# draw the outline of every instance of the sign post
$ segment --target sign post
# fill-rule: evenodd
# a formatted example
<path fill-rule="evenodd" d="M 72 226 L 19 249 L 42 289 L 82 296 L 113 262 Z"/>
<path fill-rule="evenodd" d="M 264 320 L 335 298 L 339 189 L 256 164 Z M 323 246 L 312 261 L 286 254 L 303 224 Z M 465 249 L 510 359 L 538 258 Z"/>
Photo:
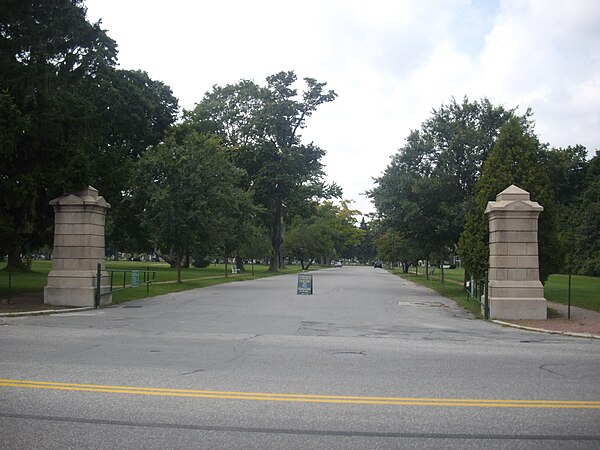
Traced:
<path fill-rule="evenodd" d="M 313 278 L 311 274 L 298 274 L 297 295 L 313 295 Z"/>

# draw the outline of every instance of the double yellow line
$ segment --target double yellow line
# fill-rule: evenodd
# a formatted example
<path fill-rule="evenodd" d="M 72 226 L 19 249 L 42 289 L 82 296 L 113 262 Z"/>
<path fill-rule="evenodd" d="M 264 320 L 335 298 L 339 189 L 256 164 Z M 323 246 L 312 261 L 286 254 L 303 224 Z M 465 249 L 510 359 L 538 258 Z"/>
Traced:
<path fill-rule="evenodd" d="M 283 402 L 316 403 L 356 404 L 365 405 L 400 405 L 423 406 L 462 407 L 495 408 L 552 408 L 575 409 L 600 409 L 600 401 L 542 400 L 473 399 L 437 398 L 415 398 L 321 395 L 262 393 L 200 390 L 153 388 L 51 382 L 22 380 L 0 379 L 0 387 L 90 392 L 135 395 L 219 399 L 227 399 L 253 401 L 276 401 Z"/>

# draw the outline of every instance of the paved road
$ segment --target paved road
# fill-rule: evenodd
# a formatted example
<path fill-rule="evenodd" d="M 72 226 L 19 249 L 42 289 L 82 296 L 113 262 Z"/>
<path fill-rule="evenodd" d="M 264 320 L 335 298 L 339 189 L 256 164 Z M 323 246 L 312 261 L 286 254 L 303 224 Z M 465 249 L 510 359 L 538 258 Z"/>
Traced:
<path fill-rule="evenodd" d="M 600 448 L 600 342 L 515 330 L 473 319 L 448 300 L 378 269 L 345 267 L 314 273 L 315 295 L 297 296 L 294 275 L 231 284 L 168 295 L 101 310 L 48 316 L 0 319 L 0 447 L 10 448 L 260 448 Z"/>

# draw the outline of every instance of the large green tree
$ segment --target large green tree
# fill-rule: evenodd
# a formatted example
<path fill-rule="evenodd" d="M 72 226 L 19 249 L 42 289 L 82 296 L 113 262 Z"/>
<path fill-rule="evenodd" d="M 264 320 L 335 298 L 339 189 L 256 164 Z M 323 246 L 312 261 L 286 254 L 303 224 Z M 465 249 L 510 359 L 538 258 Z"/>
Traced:
<path fill-rule="evenodd" d="M 582 194 L 572 222 L 572 233 L 569 234 L 565 243 L 568 247 L 569 270 L 586 275 L 600 276 L 600 153 L 599 150 L 586 166 L 585 177 L 586 186 Z"/>
<path fill-rule="evenodd" d="M 218 133 L 229 150 L 236 165 L 246 171 L 241 186 L 251 193 L 256 204 L 262 208 L 261 221 L 268 231 L 272 246 L 270 270 L 277 270 L 283 263 L 281 248 L 284 237 L 285 225 L 297 214 L 310 208 L 310 203 L 330 194 L 340 194 L 337 186 L 327 187 L 323 181 L 322 159 L 326 152 L 312 143 L 306 144 L 302 143 L 300 131 L 306 126 L 306 119 L 312 115 L 321 104 L 332 101 L 336 96 L 335 92 L 325 90 L 325 83 L 320 83 L 311 78 L 304 78 L 306 88 L 300 96 L 294 86 L 298 77 L 292 72 L 280 72 L 267 78 L 267 86 L 260 86 L 252 81 L 244 80 L 234 85 L 215 86 L 193 110 L 185 114 L 186 124 L 197 129 Z"/>
<path fill-rule="evenodd" d="M 160 143 L 176 119 L 178 110 L 178 103 L 170 88 L 161 82 L 150 78 L 147 73 L 140 71 L 117 70 L 107 74 L 97 83 L 97 87 L 90 94 L 90 98 L 94 101 L 98 119 L 95 123 L 96 129 L 90 136 L 97 140 L 96 151 L 89 157 L 91 182 L 111 204 L 107 230 L 107 248 L 117 251 L 135 252 L 148 250 L 148 237 L 140 225 L 139 216 L 143 207 L 143 202 L 132 194 L 136 188 L 132 174 L 135 170 L 135 166 L 147 148 Z"/>
<path fill-rule="evenodd" d="M 356 251 L 356 257 L 362 264 L 366 263 L 371 262 L 374 258 L 376 254 L 373 241 L 373 232 L 371 222 L 367 223 L 364 217 L 361 220 L 359 227 L 363 232 L 363 236 L 361 241 Z"/>
<path fill-rule="evenodd" d="M 235 186 L 242 172 L 230 163 L 218 137 L 201 133 L 191 132 L 177 139 L 174 134 L 169 135 L 164 142 L 148 149 L 142 157 L 137 168 L 138 195 L 145 200 L 142 220 L 152 238 L 157 254 L 168 255 L 177 271 L 177 281 L 181 282 L 180 271 L 183 259 L 188 254 L 204 256 L 224 251 L 228 241 L 235 239 L 235 224 L 246 210 L 252 210 L 248 194 Z"/>
<path fill-rule="evenodd" d="M 407 138 L 404 146 L 393 156 L 392 161 L 381 176 L 375 179 L 375 187 L 368 192 L 386 229 L 396 230 L 422 248 L 424 257 L 428 260 L 430 256 L 436 254 L 443 258 L 449 250 L 454 251 L 464 224 L 465 213 L 471 205 L 476 182 L 502 125 L 514 112 L 491 104 L 488 99 L 472 102 L 465 98 L 461 104 L 454 100 L 432 112 L 432 116 L 423 123 L 420 130 L 413 130 Z"/>
<path fill-rule="evenodd" d="M 540 203 L 545 208 L 539 219 L 539 237 L 540 280 L 545 281 L 549 275 L 560 269 L 562 262 L 562 249 L 557 232 L 557 219 L 553 193 L 550 180 L 541 163 L 541 146 L 530 128 L 524 125 L 522 120 L 515 117 L 508 120 L 501 129 L 500 134 L 484 167 L 483 173 L 477 184 L 476 205 L 468 214 L 466 224 L 459 243 L 459 255 L 466 270 L 475 277 L 481 276 L 488 266 L 489 255 L 488 238 L 489 231 L 487 218 L 483 215 L 488 202 L 495 200 L 497 194 L 513 184 L 529 192 L 533 201 Z"/>
<path fill-rule="evenodd" d="M 327 265 L 335 258 L 354 258 L 358 247 L 364 235 L 364 231 L 356 226 L 356 216 L 360 212 L 350 209 L 350 201 L 342 201 L 339 206 L 329 201 L 324 201 L 316 207 L 311 215 L 296 219 L 288 231 L 284 247 L 286 252 L 300 261 L 303 269 L 307 269 L 314 261 L 320 259 L 322 264 Z"/>
<path fill-rule="evenodd" d="M 0 9 L 0 127 L 0 238 L 11 266 L 19 266 L 21 252 L 34 249 L 51 240 L 52 212 L 48 204 L 51 199 L 89 184 L 95 185 L 118 211 L 121 192 L 126 191 L 131 164 L 146 146 L 159 141 L 166 126 L 174 120 L 177 103 L 167 87 L 151 80 L 142 72 L 116 70 L 116 44 L 101 28 L 101 23 L 88 23 L 83 0 L 5 0 Z"/>
<path fill-rule="evenodd" d="M 419 260 L 423 256 L 421 248 L 414 244 L 414 240 L 408 239 L 401 233 L 397 231 L 388 230 L 379 237 L 375 242 L 379 259 L 393 264 L 400 263 L 404 273 L 408 273 L 409 268 L 411 264 L 416 266 Z"/>
<path fill-rule="evenodd" d="M 99 24 L 87 23 L 82 1 L 59 0 L 50 2 L 35 0 L 6 0 L 0 10 L 0 113 L 2 125 L 0 156 L 0 240 L 5 243 L 9 266 L 20 266 L 20 252 L 30 244 L 40 243 L 49 228 L 48 201 L 61 194 L 63 189 L 78 188 L 84 183 L 86 163 L 84 155 L 89 148 L 86 129 L 90 124 L 90 101 L 82 94 L 86 89 L 86 83 L 108 67 L 115 66 L 116 45 L 101 29 Z"/>

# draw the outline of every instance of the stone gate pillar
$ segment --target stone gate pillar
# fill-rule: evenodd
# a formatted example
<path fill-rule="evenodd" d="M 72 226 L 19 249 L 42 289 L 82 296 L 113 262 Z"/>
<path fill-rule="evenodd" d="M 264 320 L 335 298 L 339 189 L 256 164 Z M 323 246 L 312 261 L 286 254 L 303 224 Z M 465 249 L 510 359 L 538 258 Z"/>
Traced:
<path fill-rule="evenodd" d="M 106 292 L 110 289 L 108 275 L 105 271 L 105 220 L 106 212 L 110 205 L 99 195 L 97 190 L 91 186 L 75 194 L 68 194 L 52 200 L 50 204 L 54 207 L 55 215 L 54 245 L 52 266 L 44 292 L 44 303 L 53 305 L 72 306 L 94 306 L 97 266 L 99 262 L 103 270 L 101 274 L 101 292 Z M 112 300 L 110 293 L 101 297 L 101 305 L 111 304 Z"/>
<path fill-rule="evenodd" d="M 547 319 L 547 303 L 544 297 L 544 289 L 539 277 L 538 234 L 538 218 L 544 207 L 530 200 L 530 194 L 517 186 L 512 185 L 498 194 L 495 202 L 488 202 L 485 213 L 489 221 L 489 246 L 490 250 L 489 265 L 489 290 L 490 318 L 503 319 Z"/>

